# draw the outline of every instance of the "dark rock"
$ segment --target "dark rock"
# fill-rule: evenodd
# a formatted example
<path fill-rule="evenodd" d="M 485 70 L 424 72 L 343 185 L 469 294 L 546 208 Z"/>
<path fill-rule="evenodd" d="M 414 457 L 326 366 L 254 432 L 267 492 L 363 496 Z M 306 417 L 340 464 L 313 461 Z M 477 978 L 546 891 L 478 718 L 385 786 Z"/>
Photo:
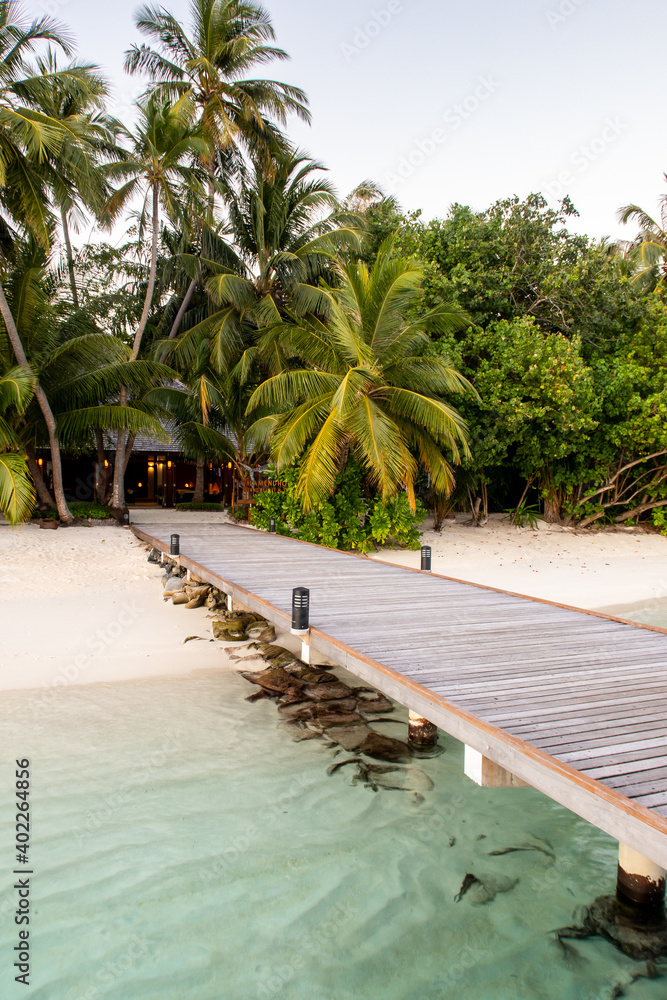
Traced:
<path fill-rule="evenodd" d="M 284 693 L 295 688 L 295 679 L 281 667 L 271 667 L 257 675 L 253 682 L 266 689 L 280 693 Z"/>
<path fill-rule="evenodd" d="M 348 752 L 358 751 L 366 741 L 371 732 L 368 727 L 360 723 L 349 726 L 339 724 L 327 727 L 325 733 L 326 737 L 343 748 Z"/>
<path fill-rule="evenodd" d="M 308 703 L 304 697 L 303 691 L 301 687 L 294 686 L 287 689 L 287 690 L 278 702 L 279 709 L 296 703 Z"/>
<path fill-rule="evenodd" d="M 331 683 L 319 683 L 315 685 L 309 685 L 305 688 L 306 694 L 314 699 L 319 700 L 344 699 L 352 695 L 352 689 L 347 685 L 339 681 Z"/>
<path fill-rule="evenodd" d="M 184 605 L 186 609 L 195 609 L 199 608 L 203 606 L 205 602 L 205 595 L 200 595 L 193 598 L 189 599 L 185 605 Z"/>
<path fill-rule="evenodd" d="M 325 700 L 314 703 L 314 716 L 318 717 L 325 714 L 330 714 L 338 712 L 343 713 L 355 712 L 357 705 L 355 698 L 348 698 L 337 700 Z"/>
<path fill-rule="evenodd" d="M 411 759 L 410 751 L 406 743 L 371 731 L 369 731 L 368 735 L 359 750 L 366 755 L 378 759 L 388 761 L 406 761 Z"/>
<path fill-rule="evenodd" d="M 663 919 L 643 928 L 637 925 L 637 920 L 614 896 L 602 896 L 597 898 L 591 906 L 583 909 L 582 925 L 562 928 L 555 932 L 559 941 L 565 938 L 583 939 L 595 936 L 601 937 L 613 944 L 619 951 L 633 959 L 640 961 L 648 961 L 667 956 L 667 919 Z"/>
<path fill-rule="evenodd" d="M 293 660 L 295 656 L 288 651 L 288 650 L 283 647 L 272 645 L 267 645 L 263 643 L 258 643 L 256 646 L 266 660 L 272 660 L 284 654 L 289 655 Z"/>
<path fill-rule="evenodd" d="M 328 671 L 316 668 L 306 665 L 302 665 L 291 671 L 294 675 L 308 684 L 338 683 L 338 679 L 334 674 Z"/>
<path fill-rule="evenodd" d="M 394 712 L 395 706 L 393 703 L 382 695 L 376 693 L 378 697 L 372 698 L 359 697 L 358 704 L 359 711 L 370 714 Z"/>
<path fill-rule="evenodd" d="M 321 712 L 317 714 L 313 711 L 313 717 L 316 722 L 324 728 L 330 726 L 349 726 L 361 722 L 362 718 L 358 713 L 354 712 L 349 713 L 331 712 Z"/>
<path fill-rule="evenodd" d="M 470 896 L 470 902 L 474 905 L 485 905 L 493 900 L 497 894 L 511 891 L 520 882 L 519 878 L 511 878 L 507 876 L 487 875 L 477 876 L 471 873 L 466 873 L 461 888 L 454 901 L 459 902 L 468 892 Z"/>
<path fill-rule="evenodd" d="M 147 561 L 151 563 L 160 563 L 160 553 L 156 548 L 151 548 L 151 549 L 147 558 Z"/>
<path fill-rule="evenodd" d="M 256 692 L 249 696 L 244 699 L 248 702 L 253 703 L 257 701 L 272 697 L 267 690 L 261 689 L 260 691 Z"/>
<path fill-rule="evenodd" d="M 212 624 L 213 633 L 215 638 L 224 641 L 245 641 L 247 638 L 244 628 L 243 622 L 237 619 L 229 621 L 213 621 Z"/>
<path fill-rule="evenodd" d="M 283 719 L 287 721 L 295 721 L 304 722 L 313 719 L 313 707 L 312 702 L 302 700 L 297 703 L 279 704 L 279 710 Z"/>

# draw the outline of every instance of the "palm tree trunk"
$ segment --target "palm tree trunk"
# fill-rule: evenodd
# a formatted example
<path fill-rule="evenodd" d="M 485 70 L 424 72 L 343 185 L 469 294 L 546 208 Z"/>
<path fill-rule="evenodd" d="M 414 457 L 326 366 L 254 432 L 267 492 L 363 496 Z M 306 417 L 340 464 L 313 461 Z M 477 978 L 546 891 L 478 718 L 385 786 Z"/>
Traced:
<path fill-rule="evenodd" d="M 199 269 L 197 275 L 191 281 L 184 298 L 178 311 L 169 334 L 169 340 L 175 339 L 179 332 L 183 318 L 192 299 L 199 279 Z"/>
<path fill-rule="evenodd" d="M 159 186 L 154 183 L 153 188 L 152 208 L 153 216 L 151 258 L 148 285 L 142 314 L 134 340 L 131 360 L 136 360 L 138 356 L 142 339 L 148 320 L 156 281 L 157 253 L 159 237 Z"/>
<path fill-rule="evenodd" d="M 35 486 L 38 497 L 40 502 L 47 504 L 52 508 L 55 506 L 55 502 L 48 489 L 45 482 L 40 468 L 36 458 L 33 444 L 30 443 L 26 445 L 26 457 L 29 470 Z"/>
<path fill-rule="evenodd" d="M 124 456 L 125 468 L 126 473 L 129 462 L 134 446 L 136 438 L 136 433 L 128 433 Z"/>
<path fill-rule="evenodd" d="M 108 475 L 107 470 L 104 443 L 104 436 L 101 428 L 97 428 L 95 432 L 97 456 L 98 474 L 96 488 L 96 498 L 99 503 L 103 504 L 106 499 Z"/>
<path fill-rule="evenodd" d="M 130 360 L 135 361 L 138 356 L 142 339 L 147 323 L 155 287 L 157 260 L 157 253 L 159 234 L 159 191 L 158 184 L 153 184 L 153 224 L 151 256 L 148 285 L 143 310 L 134 340 L 132 353 Z M 124 480 L 127 461 L 126 448 L 128 436 L 125 428 L 118 431 L 111 506 L 115 509 L 121 510 L 125 508 L 125 501 Z M 121 408 L 127 406 L 127 389 L 122 386 L 119 400 Z"/>
<path fill-rule="evenodd" d="M 56 504 L 60 520 L 66 524 L 72 524 L 74 519 L 68 507 L 64 493 L 62 474 L 62 465 L 60 447 L 57 435 L 55 418 L 47 398 L 27 358 L 13 317 L 5 296 L 4 289 L 0 281 L 0 310 L 17 362 L 34 377 L 34 393 L 46 424 L 50 443 L 53 477 L 53 485 Z"/>
<path fill-rule="evenodd" d="M 61 208 L 61 216 L 64 240 L 65 241 L 67 261 L 73 302 L 74 306 L 78 310 L 80 306 L 76 284 L 75 275 L 74 262 L 68 224 L 67 213 L 63 205 Z"/>
<path fill-rule="evenodd" d="M 195 487 L 193 497 L 193 502 L 199 504 L 203 504 L 204 500 L 205 463 L 203 458 L 198 458 L 196 465 L 196 474 Z"/>

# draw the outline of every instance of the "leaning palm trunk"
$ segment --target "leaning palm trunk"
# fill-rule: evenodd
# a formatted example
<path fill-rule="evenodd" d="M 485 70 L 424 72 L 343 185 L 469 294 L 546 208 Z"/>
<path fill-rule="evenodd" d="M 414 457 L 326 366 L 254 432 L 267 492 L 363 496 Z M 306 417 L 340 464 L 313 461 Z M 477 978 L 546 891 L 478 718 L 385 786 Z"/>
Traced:
<path fill-rule="evenodd" d="M 108 480 L 104 442 L 104 437 L 102 429 L 98 428 L 95 433 L 96 442 L 98 473 L 96 487 L 96 498 L 99 503 L 103 504 L 106 500 Z"/>
<path fill-rule="evenodd" d="M 74 519 L 69 509 L 65 498 L 62 475 L 62 465 L 59 441 L 57 435 L 56 422 L 46 395 L 40 385 L 26 355 L 15 323 L 4 293 L 4 289 L 0 281 L 0 313 L 4 321 L 8 336 L 17 361 L 24 368 L 35 378 L 34 393 L 45 421 L 49 437 L 52 462 L 54 495 L 60 520 L 67 524 L 73 523 Z"/>
<path fill-rule="evenodd" d="M 51 508 L 55 506 L 55 502 L 47 487 L 37 460 L 35 454 L 34 448 L 32 444 L 26 444 L 26 458 L 29 470 L 40 502 L 48 504 Z"/>
<path fill-rule="evenodd" d="M 169 340 L 175 339 L 179 332 L 185 314 L 195 292 L 199 277 L 199 268 L 197 275 L 192 279 L 172 325 L 169 335 Z"/>
<path fill-rule="evenodd" d="M 74 307 L 78 310 L 80 306 L 76 284 L 74 262 L 66 209 L 61 205 L 61 215 L 63 234 L 66 250 L 67 263 Z"/>
<path fill-rule="evenodd" d="M 133 344 L 133 348 L 130 360 L 137 360 L 143 335 L 147 324 L 156 281 L 157 254 L 159 231 L 159 191 L 158 184 L 153 184 L 153 223 L 151 257 L 148 285 L 142 313 Z M 124 428 L 118 431 L 111 506 L 115 509 L 121 510 L 125 508 L 125 492 L 124 485 L 125 473 L 129 456 L 127 449 L 128 433 Z M 120 407 L 127 407 L 127 389 L 122 386 L 120 394 Z"/>

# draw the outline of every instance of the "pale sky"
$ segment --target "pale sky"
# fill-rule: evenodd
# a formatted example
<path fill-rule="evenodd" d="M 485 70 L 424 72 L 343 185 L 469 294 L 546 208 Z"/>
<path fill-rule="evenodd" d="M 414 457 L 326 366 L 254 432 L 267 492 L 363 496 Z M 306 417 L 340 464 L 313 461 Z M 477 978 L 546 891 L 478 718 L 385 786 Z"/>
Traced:
<path fill-rule="evenodd" d="M 312 127 L 294 121 L 288 131 L 293 140 L 327 166 L 341 196 L 369 177 L 397 196 L 406 210 L 423 209 L 424 217 L 444 216 L 453 201 L 483 209 L 499 198 L 540 190 L 552 199 L 568 192 L 582 216 L 571 227 L 594 236 L 631 237 L 635 231 L 616 223 L 618 207 L 634 201 L 656 216 L 659 197 L 666 192 L 665 122 L 660 103 L 663 91 L 665 0 L 386 0 L 266 0 L 281 45 L 292 57 L 290 62 L 271 64 L 255 73 L 300 85 L 311 99 Z M 140 82 L 122 74 L 123 51 L 140 37 L 134 26 L 135 0 L 27 0 L 23 8 L 32 15 L 47 12 L 68 25 L 78 41 L 80 58 L 101 64 L 114 86 L 116 112 L 129 122 L 132 100 L 142 89 Z M 169 0 L 163 5 L 187 23 L 189 0 Z"/>

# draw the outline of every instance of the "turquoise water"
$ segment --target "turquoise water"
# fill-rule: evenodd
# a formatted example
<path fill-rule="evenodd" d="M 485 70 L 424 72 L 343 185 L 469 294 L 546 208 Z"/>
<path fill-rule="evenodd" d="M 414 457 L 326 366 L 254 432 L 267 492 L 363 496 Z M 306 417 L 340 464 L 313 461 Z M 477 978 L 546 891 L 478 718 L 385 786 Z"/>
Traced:
<path fill-rule="evenodd" d="M 646 966 L 625 958 L 603 940 L 576 941 L 565 955 L 550 931 L 571 922 L 576 907 L 613 890 L 617 847 L 609 838 L 531 789 L 480 789 L 464 777 L 462 745 L 442 736 L 448 751 L 437 760 L 415 761 L 407 783 L 424 795 L 352 785 L 352 766 L 327 777 L 326 768 L 338 759 L 321 741 L 294 743 L 270 702 L 246 703 L 250 685 L 237 675 L 221 675 L 59 689 L 47 697 L 41 692 L 9 692 L 0 703 L 3 758 L 0 811 L 0 995 L 13 1000 L 284 1000 L 605 1000 Z M 30 989 L 13 982 L 14 906 L 12 866 L 14 758 L 31 758 L 33 843 L 32 979 Z M 501 891 L 483 906 L 473 889 L 454 902 L 467 872 Z M 628 985 L 627 996 L 651 1000 L 667 996 L 667 978 Z M 489 852 L 525 845 L 540 848 L 498 855 Z M 402 727 L 385 722 L 381 731 L 403 736 Z"/>
<path fill-rule="evenodd" d="M 609 614 L 645 624 L 667 628 L 667 598 L 656 598 L 644 602 L 622 605 L 616 605 L 600 609 Z"/>

